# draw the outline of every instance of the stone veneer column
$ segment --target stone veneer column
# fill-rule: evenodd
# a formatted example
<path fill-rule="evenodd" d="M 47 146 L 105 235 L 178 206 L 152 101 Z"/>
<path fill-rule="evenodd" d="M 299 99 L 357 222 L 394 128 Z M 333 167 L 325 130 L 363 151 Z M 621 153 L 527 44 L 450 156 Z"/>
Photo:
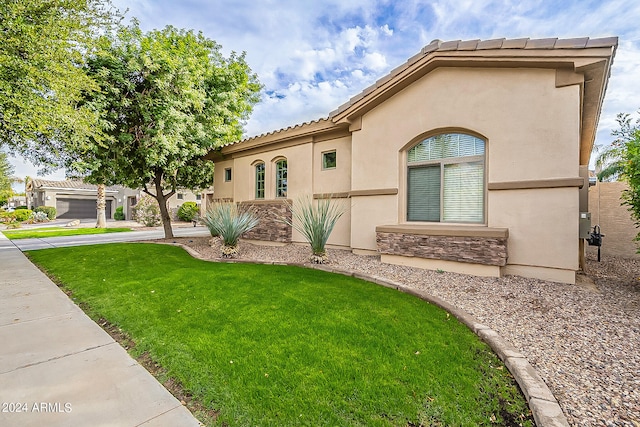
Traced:
<path fill-rule="evenodd" d="M 284 217 L 291 221 L 291 213 L 288 209 L 285 201 L 246 201 L 239 204 L 252 207 L 256 211 L 260 221 L 257 227 L 250 231 L 242 235 L 243 239 L 289 243 L 292 241 L 292 227 L 279 220 Z"/>

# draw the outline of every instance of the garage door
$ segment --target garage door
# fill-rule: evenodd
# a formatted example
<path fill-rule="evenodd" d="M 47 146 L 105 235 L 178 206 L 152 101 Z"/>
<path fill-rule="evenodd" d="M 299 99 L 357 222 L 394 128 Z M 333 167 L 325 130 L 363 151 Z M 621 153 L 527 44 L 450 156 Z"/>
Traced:
<path fill-rule="evenodd" d="M 57 217 L 63 219 L 79 219 L 96 218 L 97 214 L 96 205 L 96 200 L 88 199 L 62 199 L 58 198 L 56 202 Z M 106 206 L 106 218 L 111 218 L 112 211 L 111 209 L 112 201 L 107 199 Z"/>

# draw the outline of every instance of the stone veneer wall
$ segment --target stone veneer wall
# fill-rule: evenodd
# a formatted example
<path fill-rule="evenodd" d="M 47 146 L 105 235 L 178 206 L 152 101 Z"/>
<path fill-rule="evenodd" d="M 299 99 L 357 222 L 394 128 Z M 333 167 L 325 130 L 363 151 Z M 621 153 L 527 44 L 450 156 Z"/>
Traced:
<path fill-rule="evenodd" d="M 290 243 L 292 239 L 292 227 L 278 220 L 283 217 L 291 220 L 291 213 L 287 208 L 285 201 L 270 201 L 266 202 L 258 201 L 250 201 L 246 202 L 241 202 L 241 205 L 250 206 L 255 209 L 260 220 L 258 226 L 247 233 L 243 234 L 242 238 L 253 240 L 268 241 Z"/>
<path fill-rule="evenodd" d="M 378 251 L 383 254 L 391 255 L 406 256 L 471 263 L 495 266 L 505 266 L 507 261 L 507 238 L 481 237 L 435 236 L 400 233 L 376 232 Z"/>

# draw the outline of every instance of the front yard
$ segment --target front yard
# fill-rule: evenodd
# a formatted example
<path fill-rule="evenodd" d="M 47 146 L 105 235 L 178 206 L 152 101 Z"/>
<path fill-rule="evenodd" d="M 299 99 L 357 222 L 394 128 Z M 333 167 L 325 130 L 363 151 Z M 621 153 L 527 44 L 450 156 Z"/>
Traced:
<path fill-rule="evenodd" d="M 207 411 L 195 414 L 208 424 L 236 426 L 255 425 L 342 425 L 393 426 L 428 425 L 532 425 L 528 407 L 512 377 L 492 351 L 469 330 L 444 311 L 415 297 L 350 277 L 290 266 L 211 263 L 194 259 L 178 247 L 149 244 L 112 244 L 31 251 L 28 256 L 59 283 L 95 319 L 105 319 L 133 342 L 132 355 L 150 359 L 162 368 L 162 382 L 176 382 Z"/>

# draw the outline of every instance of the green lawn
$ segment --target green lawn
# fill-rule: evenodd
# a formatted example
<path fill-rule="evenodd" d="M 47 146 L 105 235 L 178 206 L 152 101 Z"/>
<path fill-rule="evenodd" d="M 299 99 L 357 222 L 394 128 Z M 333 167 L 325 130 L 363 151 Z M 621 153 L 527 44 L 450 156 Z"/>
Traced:
<path fill-rule="evenodd" d="M 3 230 L 2 233 L 8 238 L 12 240 L 22 239 L 54 237 L 83 235 L 112 233 L 133 231 L 129 228 L 74 228 L 52 227 L 43 227 L 41 228 L 35 228 L 20 230 Z"/>
<path fill-rule="evenodd" d="M 518 425 L 522 413 L 527 416 L 522 425 L 533 425 L 526 402 L 508 371 L 491 350 L 466 327 L 440 309 L 415 297 L 358 279 L 315 270 L 284 266 L 210 263 L 194 259 L 178 247 L 151 244 L 112 244 L 31 251 L 29 257 L 74 295 L 94 319 L 103 317 L 124 331 L 135 342 L 134 355 L 148 354 L 201 403 L 219 412 L 216 420 L 206 420 L 208 424 L 235 426 L 406 426 L 429 425 L 449 426 Z"/>

